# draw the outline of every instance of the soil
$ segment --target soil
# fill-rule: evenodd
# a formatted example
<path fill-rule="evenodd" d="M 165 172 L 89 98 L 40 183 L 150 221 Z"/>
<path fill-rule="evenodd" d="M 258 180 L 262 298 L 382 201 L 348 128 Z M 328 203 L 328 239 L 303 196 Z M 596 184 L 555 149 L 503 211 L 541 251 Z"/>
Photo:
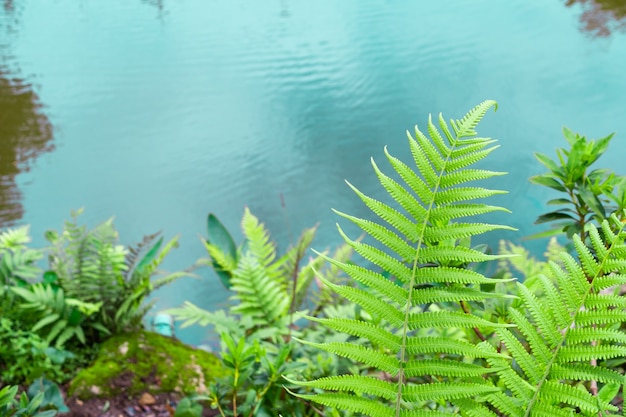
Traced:
<path fill-rule="evenodd" d="M 61 417 L 173 417 L 178 402 L 181 398 L 179 394 L 171 393 L 164 393 L 158 394 L 144 393 L 135 398 L 129 396 L 123 393 L 109 398 L 96 398 L 85 400 L 81 400 L 75 397 L 67 398 L 67 385 L 61 387 L 66 399 L 65 402 L 70 412 L 58 415 Z M 115 379 L 115 384 L 119 387 L 131 387 L 133 374 L 129 373 L 124 373 Z M 211 417 L 219 415 L 217 411 L 204 406 L 203 417 Z"/>
<path fill-rule="evenodd" d="M 141 405 L 140 398 L 129 398 L 124 395 L 119 395 L 115 397 L 106 399 L 97 398 L 83 401 L 73 398 L 66 400 L 66 404 L 71 411 L 68 413 L 60 414 L 59 417 L 173 417 L 177 403 L 180 398 L 175 394 L 156 394 L 153 396 L 155 403 L 151 405 Z M 211 417 L 219 415 L 218 411 L 205 408 L 202 417 Z"/>

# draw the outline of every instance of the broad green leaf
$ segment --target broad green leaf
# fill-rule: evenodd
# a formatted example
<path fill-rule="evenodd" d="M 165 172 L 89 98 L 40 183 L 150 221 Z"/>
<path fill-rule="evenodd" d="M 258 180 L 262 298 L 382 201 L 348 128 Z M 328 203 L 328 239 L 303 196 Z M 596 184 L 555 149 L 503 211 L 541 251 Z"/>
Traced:
<path fill-rule="evenodd" d="M 556 175 L 562 175 L 564 170 L 560 167 L 552 160 L 547 156 L 541 153 L 535 153 L 535 157 L 545 166 Z"/>
<path fill-rule="evenodd" d="M 559 211 L 555 211 L 553 212 L 547 213 L 539 216 L 534 223 L 536 224 L 540 224 L 557 220 L 564 220 L 562 219 L 572 220 L 576 221 L 577 220 L 573 215 L 569 214 Z"/>
<path fill-rule="evenodd" d="M 52 314 L 48 316 L 46 316 L 41 319 L 33 326 L 32 331 L 35 332 L 44 327 L 56 321 L 60 318 L 60 314 Z"/>
<path fill-rule="evenodd" d="M 160 237 L 154 244 L 145 254 L 141 260 L 138 263 L 135 269 L 135 273 L 141 274 L 146 266 L 153 262 L 156 257 L 161 246 L 163 242 L 163 237 Z"/>
<path fill-rule="evenodd" d="M 587 186 L 579 187 L 579 194 L 582 199 L 596 215 L 602 219 L 606 218 L 606 214 L 605 209 L 601 202 L 599 201 L 598 196 L 593 193 Z"/>
<path fill-rule="evenodd" d="M 531 183 L 542 185 L 549 187 L 558 191 L 567 192 L 565 186 L 548 174 L 544 174 L 540 175 L 534 176 L 529 179 Z"/>
<path fill-rule="evenodd" d="M 555 198 L 557 199 L 552 199 L 547 202 L 548 205 L 571 204 L 573 204 L 574 203 L 570 200 L 565 198 Z"/>
<path fill-rule="evenodd" d="M 237 248 L 231 235 L 217 217 L 212 213 L 210 213 L 207 219 L 208 243 L 220 249 L 224 254 L 232 259 L 237 260 L 238 258 Z M 224 271 L 214 260 L 212 265 L 222 283 L 228 290 L 232 287 L 230 281 L 232 276 L 228 271 Z"/>

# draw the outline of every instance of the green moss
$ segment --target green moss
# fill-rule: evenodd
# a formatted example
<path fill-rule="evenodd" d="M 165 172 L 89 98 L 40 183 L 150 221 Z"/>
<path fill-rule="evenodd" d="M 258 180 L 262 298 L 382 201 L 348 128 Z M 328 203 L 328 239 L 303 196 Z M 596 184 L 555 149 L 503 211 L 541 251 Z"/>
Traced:
<path fill-rule="evenodd" d="M 184 394 L 195 393 L 206 393 L 207 386 L 214 378 L 223 375 L 225 371 L 219 359 L 210 353 L 190 347 L 179 341 L 150 332 L 141 332 L 113 337 L 104 343 L 94 365 L 80 371 L 70 384 L 69 394 L 85 399 L 96 396 L 104 397 L 124 393 L 131 395 L 136 395 L 147 391 L 152 393 L 167 392 L 178 392 Z"/>

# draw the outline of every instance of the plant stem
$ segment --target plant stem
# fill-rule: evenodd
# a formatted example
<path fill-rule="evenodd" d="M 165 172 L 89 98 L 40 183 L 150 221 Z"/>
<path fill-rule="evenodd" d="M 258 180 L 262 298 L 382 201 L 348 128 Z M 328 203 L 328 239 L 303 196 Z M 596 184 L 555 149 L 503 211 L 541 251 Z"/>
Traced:
<path fill-rule="evenodd" d="M 300 262 L 304 254 L 301 252 L 304 252 L 299 247 L 296 253 L 296 258 L 294 262 L 293 270 L 292 275 L 292 282 L 291 301 L 289 309 L 290 313 L 289 327 L 288 332 L 287 339 L 287 343 L 291 342 L 293 323 L 293 317 L 296 306 L 297 289 L 299 274 L 298 274 Z"/>
<path fill-rule="evenodd" d="M 463 310 L 465 314 L 471 314 L 471 312 L 469 306 L 465 301 L 460 301 L 460 305 Z M 477 337 L 482 341 L 486 341 L 486 338 L 481 332 L 478 328 L 474 327 L 473 330 Z"/>

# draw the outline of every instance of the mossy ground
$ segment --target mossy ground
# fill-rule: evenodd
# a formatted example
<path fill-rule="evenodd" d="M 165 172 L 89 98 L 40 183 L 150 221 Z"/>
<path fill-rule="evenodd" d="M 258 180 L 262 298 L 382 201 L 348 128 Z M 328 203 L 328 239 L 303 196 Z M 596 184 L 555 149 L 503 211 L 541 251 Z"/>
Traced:
<path fill-rule="evenodd" d="M 80 371 L 72 381 L 69 388 L 69 394 L 80 398 L 105 397 L 124 393 L 130 396 L 138 395 L 144 392 L 158 393 L 165 392 L 174 392 L 183 394 L 198 393 L 205 393 L 208 384 L 216 377 L 224 374 L 224 370 L 218 358 L 210 353 L 190 347 L 177 340 L 146 331 L 113 337 L 104 343 L 96 360 L 90 367 Z"/>

